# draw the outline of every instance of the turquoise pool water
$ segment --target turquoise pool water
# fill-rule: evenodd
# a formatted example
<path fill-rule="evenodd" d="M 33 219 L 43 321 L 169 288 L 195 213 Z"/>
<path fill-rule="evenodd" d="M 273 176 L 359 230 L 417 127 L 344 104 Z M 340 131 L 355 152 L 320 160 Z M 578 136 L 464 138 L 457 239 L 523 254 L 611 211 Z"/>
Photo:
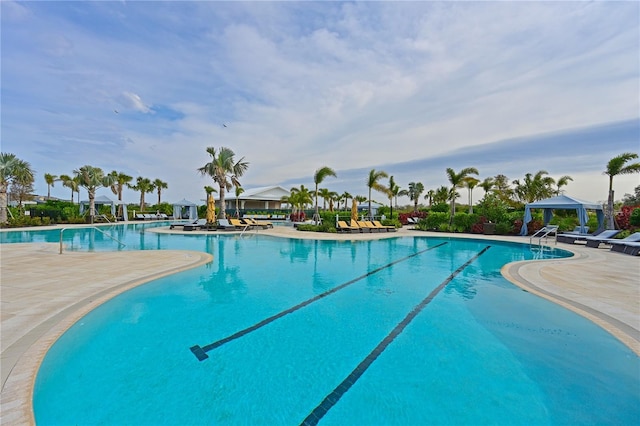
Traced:
<path fill-rule="evenodd" d="M 367 424 L 637 424 L 640 417 L 639 358 L 607 333 L 582 317 L 523 291 L 504 280 L 498 270 L 510 261 L 542 256 L 525 245 L 441 238 L 399 238 L 377 241 L 340 242 L 279 239 L 253 235 L 240 238 L 231 235 L 183 236 L 156 234 L 131 225 L 120 232 L 127 249 L 185 248 L 210 251 L 214 263 L 149 283 L 125 293 L 91 312 L 65 333 L 46 355 L 35 383 L 34 407 L 37 424 L 170 424 Z M 89 243 L 91 235 L 69 235 L 78 249 L 115 250 L 111 241 Z M 544 256 L 563 256 L 563 251 L 549 251 Z M 16 241 L 8 233 L 2 242 Z M 33 234 L 33 241 L 47 237 Z"/>

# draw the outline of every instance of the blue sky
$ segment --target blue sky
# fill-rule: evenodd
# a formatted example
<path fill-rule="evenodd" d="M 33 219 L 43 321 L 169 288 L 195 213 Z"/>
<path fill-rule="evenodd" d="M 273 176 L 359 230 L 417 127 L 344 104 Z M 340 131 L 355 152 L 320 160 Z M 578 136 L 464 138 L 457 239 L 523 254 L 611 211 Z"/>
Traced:
<path fill-rule="evenodd" d="M 477 167 L 481 179 L 501 173 L 513 180 L 544 169 L 553 177 L 572 175 L 566 194 L 593 201 L 606 201 L 608 180 L 603 174 L 608 159 L 623 152 L 640 152 L 640 2 L 156 2 L 2 2 L 1 149 L 30 162 L 37 172 L 36 193 L 47 194 L 43 174 L 68 174 L 85 164 L 168 182 L 163 199 L 170 202 L 185 198 L 198 201 L 212 182 L 195 171 L 209 160 L 205 147 L 229 147 L 251 164 L 241 182 L 245 188 L 270 185 L 313 187 L 313 171 L 322 166 L 334 167 L 339 177 L 326 179 L 323 186 L 340 193 L 367 195 L 366 178 L 370 169 L 387 171 L 403 189 L 413 180 L 432 190 L 447 183 L 445 168 Z M 615 177 L 616 199 L 634 191 L 640 175 Z M 70 192 L 59 183 L 51 190 L 54 196 L 67 198 Z M 140 195 L 127 189 L 124 200 L 136 202 Z"/>

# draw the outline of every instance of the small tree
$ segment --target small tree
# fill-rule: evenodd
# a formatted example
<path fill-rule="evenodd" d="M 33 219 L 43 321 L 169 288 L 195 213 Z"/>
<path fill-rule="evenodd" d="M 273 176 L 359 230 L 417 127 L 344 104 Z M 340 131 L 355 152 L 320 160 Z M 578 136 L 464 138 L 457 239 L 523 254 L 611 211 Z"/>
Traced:
<path fill-rule="evenodd" d="M 335 177 L 337 176 L 335 171 L 329 167 L 325 166 L 316 170 L 314 174 L 315 194 L 315 206 L 314 221 L 317 226 L 319 220 L 318 205 L 318 186 L 326 177 L 331 176 Z"/>
<path fill-rule="evenodd" d="M 368 176 L 367 183 L 368 190 L 369 194 L 368 201 L 368 210 L 369 218 L 373 220 L 372 209 L 372 193 L 371 195 L 372 189 L 382 193 L 386 193 L 386 188 L 378 182 L 380 179 L 388 177 L 387 173 L 383 171 L 376 171 L 375 169 L 371 169 Z"/>
<path fill-rule="evenodd" d="M 45 172 L 44 177 L 45 181 L 47 185 L 47 189 L 48 191 L 47 196 L 47 200 L 51 199 L 50 198 L 50 188 L 54 186 L 56 179 L 57 181 L 57 177 L 58 176 L 46 173 Z"/>
<path fill-rule="evenodd" d="M 74 174 L 78 177 L 79 185 L 87 189 L 89 201 L 89 214 L 91 223 L 93 223 L 96 214 L 95 207 L 95 193 L 98 188 L 105 187 L 109 187 L 113 181 L 113 177 L 109 175 L 105 176 L 101 168 L 85 165 L 74 171 Z"/>
<path fill-rule="evenodd" d="M 604 173 L 609 176 L 609 187 L 607 216 L 609 229 L 615 229 L 614 220 L 614 200 L 613 179 L 615 175 L 638 173 L 640 172 L 640 163 L 636 162 L 637 163 L 626 164 L 631 161 L 638 158 L 638 154 L 632 153 L 623 153 L 613 158 L 608 162 L 606 170 Z"/>

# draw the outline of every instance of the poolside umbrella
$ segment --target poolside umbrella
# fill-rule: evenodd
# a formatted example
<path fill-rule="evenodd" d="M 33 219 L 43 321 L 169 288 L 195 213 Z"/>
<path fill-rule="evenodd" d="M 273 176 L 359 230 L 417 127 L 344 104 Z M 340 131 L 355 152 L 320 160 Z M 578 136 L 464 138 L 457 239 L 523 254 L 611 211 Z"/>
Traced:
<path fill-rule="evenodd" d="M 208 194 L 207 208 L 206 217 L 207 223 L 211 224 L 215 223 L 216 218 L 215 213 L 215 200 L 212 194 Z"/>
<path fill-rule="evenodd" d="M 359 220 L 358 219 L 358 215 L 357 202 L 354 198 L 352 201 L 351 215 L 351 219 L 355 221 Z"/>

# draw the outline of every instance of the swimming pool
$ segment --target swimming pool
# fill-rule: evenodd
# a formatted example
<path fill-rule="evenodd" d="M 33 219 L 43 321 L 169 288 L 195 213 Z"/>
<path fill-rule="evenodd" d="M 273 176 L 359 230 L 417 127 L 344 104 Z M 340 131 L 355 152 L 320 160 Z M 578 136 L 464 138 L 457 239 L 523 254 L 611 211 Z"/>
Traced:
<path fill-rule="evenodd" d="M 213 264 L 149 283 L 121 295 L 91 312 L 61 337 L 46 356 L 36 380 L 34 407 L 37 424 L 299 424 L 303 422 L 326 424 L 631 424 L 639 418 L 638 357 L 608 334 L 585 319 L 510 285 L 498 272 L 505 263 L 535 256 L 526 245 L 442 238 L 394 238 L 389 240 L 348 242 L 293 240 L 256 236 L 239 238 L 231 235 L 181 236 L 156 234 L 129 227 L 123 231 L 122 238 L 130 248 L 186 248 L 213 253 Z M 77 237 L 88 248 L 87 237 Z M 95 249 L 114 249 L 99 244 Z"/>

